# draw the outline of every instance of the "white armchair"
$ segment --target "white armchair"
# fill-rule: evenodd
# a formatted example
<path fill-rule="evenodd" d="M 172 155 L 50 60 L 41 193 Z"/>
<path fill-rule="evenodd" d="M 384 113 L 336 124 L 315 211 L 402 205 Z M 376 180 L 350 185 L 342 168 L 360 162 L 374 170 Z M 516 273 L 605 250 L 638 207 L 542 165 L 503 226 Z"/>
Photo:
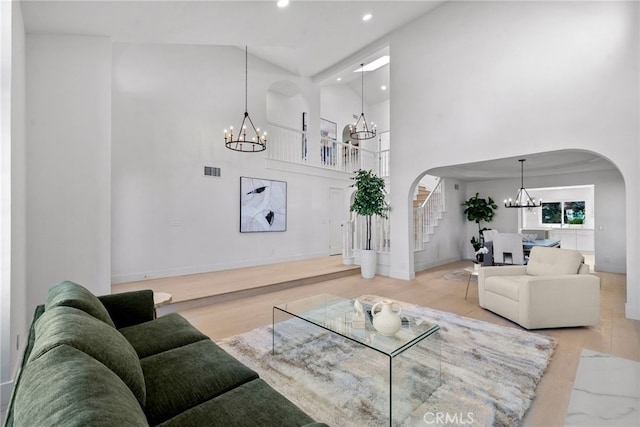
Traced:
<path fill-rule="evenodd" d="M 479 302 L 480 306 L 517 323 L 527 329 L 566 327 L 595 325 L 599 324 L 600 308 L 600 277 L 590 274 L 588 265 L 583 264 L 583 257 L 579 251 L 544 247 L 534 247 L 531 252 L 528 265 L 488 267 L 481 268 L 478 277 Z"/>

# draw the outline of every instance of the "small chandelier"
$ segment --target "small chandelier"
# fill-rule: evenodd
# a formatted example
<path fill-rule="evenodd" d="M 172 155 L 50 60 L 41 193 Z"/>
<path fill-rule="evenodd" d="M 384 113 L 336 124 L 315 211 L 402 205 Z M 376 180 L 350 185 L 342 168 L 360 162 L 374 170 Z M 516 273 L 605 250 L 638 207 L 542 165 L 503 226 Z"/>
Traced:
<path fill-rule="evenodd" d="M 370 129 L 367 123 L 364 113 L 364 64 L 361 64 L 361 71 L 362 75 L 361 84 L 362 89 L 361 93 L 362 99 L 362 103 L 361 114 L 358 119 L 354 125 L 350 125 L 350 135 L 351 139 L 356 140 L 365 140 L 373 138 L 376 136 L 376 127 L 372 121 Z"/>
<path fill-rule="evenodd" d="M 224 128 L 224 138 L 226 148 L 236 151 L 243 152 L 260 152 L 266 150 L 267 132 L 260 135 L 260 129 L 255 127 L 249 115 L 247 107 L 248 67 L 248 59 L 247 46 L 245 46 L 245 111 L 240 130 L 234 138 L 234 131 L 233 127 L 230 127 L 229 132 Z M 254 133 L 250 133 L 248 138 L 247 134 L 247 125 L 245 124 L 247 120 Z"/>
<path fill-rule="evenodd" d="M 523 166 L 526 159 L 520 159 L 519 161 L 521 165 L 521 186 L 517 193 L 515 200 L 509 199 L 504 201 L 504 206 L 508 208 L 531 208 L 540 207 L 542 202 L 540 199 L 537 203 L 529 194 L 524 186 L 523 173 Z"/>

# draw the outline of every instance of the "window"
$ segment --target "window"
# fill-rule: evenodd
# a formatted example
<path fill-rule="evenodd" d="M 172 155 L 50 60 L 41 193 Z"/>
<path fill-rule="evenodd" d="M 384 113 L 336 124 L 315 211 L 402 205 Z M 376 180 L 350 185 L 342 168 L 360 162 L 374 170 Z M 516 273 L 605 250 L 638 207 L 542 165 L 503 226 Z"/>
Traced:
<path fill-rule="evenodd" d="M 541 220 L 543 224 L 562 224 L 562 219 L 561 202 L 543 202 L 541 207 L 542 213 Z"/>
<path fill-rule="evenodd" d="M 585 222 L 585 200 L 581 201 L 548 202 L 543 202 L 541 208 L 541 224 L 555 224 L 559 225 L 582 224 Z"/>
<path fill-rule="evenodd" d="M 568 201 L 564 202 L 563 211 L 564 212 L 563 219 L 563 224 L 583 224 L 585 219 L 585 201 Z"/>

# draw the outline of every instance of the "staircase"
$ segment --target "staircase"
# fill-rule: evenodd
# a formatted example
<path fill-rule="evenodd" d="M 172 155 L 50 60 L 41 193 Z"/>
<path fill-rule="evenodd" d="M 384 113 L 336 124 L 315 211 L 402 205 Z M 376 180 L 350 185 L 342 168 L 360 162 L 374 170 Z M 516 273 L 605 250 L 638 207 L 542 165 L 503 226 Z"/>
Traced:
<path fill-rule="evenodd" d="M 414 233 L 415 242 L 414 246 L 415 250 L 424 250 L 424 244 L 430 241 L 430 238 L 436 231 L 439 221 L 443 218 L 445 210 L 445 204 L 442 178 L 438 179 L 435 186 L 431 192 L 427 191 L 426 188 L 419 188 L 414 200 Z"/>
<path fill-rule="evenodd" d="M 427 190 L 425 186 L 418 186 L 418 189 L 414 197 L 413 202 L 413 207 L 416 208 L 421 206 L 425 202 L 428 197 L 430 193 L 431 192 Z"/>

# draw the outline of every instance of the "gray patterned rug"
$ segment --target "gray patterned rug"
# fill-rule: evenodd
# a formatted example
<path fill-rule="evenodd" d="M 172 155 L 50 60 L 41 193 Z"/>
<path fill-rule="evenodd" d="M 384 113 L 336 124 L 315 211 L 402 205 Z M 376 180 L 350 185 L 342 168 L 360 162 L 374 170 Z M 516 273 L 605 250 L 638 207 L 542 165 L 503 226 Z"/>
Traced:
<path fill-rule="evenodd" d="M 429 345 L 406 352 L 408 366 L 415 366 L 407 370 L 397 369 L 393 372 L 407 372 L 404 376 L 394 377 L 394 381 L 401 381 L 408 393 L 402 402 L 417 408 L 399 424 L 408 426 L 443 425 L 513 426 L 520 424 L 535 395 L 535 388 L 544 373 L 554 351 L 555 341 L 549 337 L 480 321 L 399 301 L 405 314 L 436 323 L 440 326 L 441 358 L 441 386 L 427 398 L 422 391 L 432 383 L 428 369 L 419 368 L 433 358 Z M 288 346 L 278 346 L 278 354 L 272 355 L 272 325 L 219 341 L 223 348 L 259 373 L 261 377 L 315 419 L 333 426 L 380 426 L 389 424 L 388 385 L 388 357 L 299 321 L 288 321 L 285 328 L 278 326 L 283 338 L 297 337 L 298 341 Z M 383 298 L 366 294 L 357 300 L 371 305 Z"/>

